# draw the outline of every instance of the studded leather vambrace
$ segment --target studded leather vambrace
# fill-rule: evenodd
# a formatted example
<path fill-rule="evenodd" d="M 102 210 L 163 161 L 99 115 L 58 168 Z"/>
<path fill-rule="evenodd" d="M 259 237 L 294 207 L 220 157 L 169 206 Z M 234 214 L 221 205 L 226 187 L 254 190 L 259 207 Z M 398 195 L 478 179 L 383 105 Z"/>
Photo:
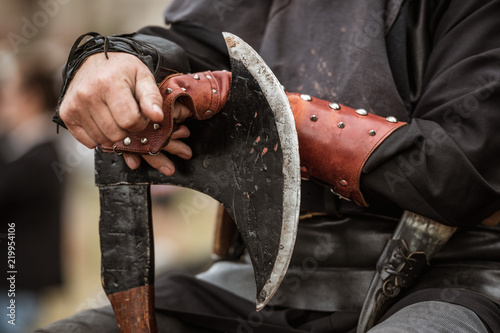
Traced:
<path fill-rule="evenodd" d="M 298 136 L 302 178 L 311 178 L 330 187 L 336 194 L 345 199 L 349 199 L 361 206 L 368 206 L 360 190 L 360 178 L 363 167 L 371 154 L 394 130 L 407 124 L 392 117 L 386 118 L 372 114 L 362 109 L 355 109 L 309 96 L 293 93 L 287 93 L 288 98 L 294 115 Z"/>
<path fill-rule="evenodd" d="M 298 135 L 302 177 L 308 179 L 310 178 L 329 187 L 341 197 L 353 201 L 362 206 L 368 206 L 360 190 L 360 178 L 362 169 L 369 156 L 392 132 L 407 123 L 397 121 L 394 117 L 383 117 L 371 114 L 362 109 L 355 109 L 302 94 L 287 93 L 296 124 Z M 173 130 L 172 111 L 177 100 L 189 107 L 198 120 L 204 120 L 212 117 L 222 109 L 229 95 L 231 73 L 224 71 L 208 72 L 192 74 L 175 74 L 168 77 L 160 84 L 160 92 L 164 98 L 163 109 L 165 117 L 163 123 L 150 123 L 144 131 L 129 136 L 112 147 L 99 147 L 105 150 L 119 152 L 129 152 L 157 154 L 168 142 Z"/>

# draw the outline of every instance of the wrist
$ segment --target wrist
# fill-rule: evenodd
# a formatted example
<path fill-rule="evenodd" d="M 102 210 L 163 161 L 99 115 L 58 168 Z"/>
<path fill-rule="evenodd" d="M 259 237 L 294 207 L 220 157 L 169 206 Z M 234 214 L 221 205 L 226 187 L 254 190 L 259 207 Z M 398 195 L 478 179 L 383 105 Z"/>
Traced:
<path fill-rule="evenodd" d="M 155 77 L 157 83 L 161 82 L 166 76 L 176 72 L 190 72 L 189 60 L 183 49 L 176 44 L 160 37 L 150 36 L 137 33 L 112 36 L 105 36 L 92 32 L 80 36 L 75 42 L 68 57 L 68 60 L 63 70 L 63 84 L 56 111 L 52 121 L 66 128 L 66 127 L 59 115 L 59 108 L 70 84 L 79 70 L 89 57 L 103 53 L 106 58 L 115 53 L 126 53 L 141 61 L 151 72 Z M 86 36 L 91 36 L 81 45 L 80 45 Z"/>

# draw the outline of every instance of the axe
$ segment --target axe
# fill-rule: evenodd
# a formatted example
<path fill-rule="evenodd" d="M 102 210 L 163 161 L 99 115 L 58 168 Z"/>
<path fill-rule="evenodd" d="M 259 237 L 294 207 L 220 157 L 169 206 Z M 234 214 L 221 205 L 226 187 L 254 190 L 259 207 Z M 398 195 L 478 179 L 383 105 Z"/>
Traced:
<path fill-rule="evenodd" d="M 177 170 L 175 176 L 167 177 L 143 163 L 138 170 L 129 170 L 120 156 L 96 151 L 96 182 L 100 189 L 101 210 L 100 227 L 102 259 L 102 283 L 114 309 L 121 332 L 156 332 L 156 323 L 154 309 L 154 262 L 151 211 L 149 192 L 149 184 L 170 184 L 190 188 L 207 194 L 219 201 L 234 220 L 248 250 L 254 269 L 257 291 L 257 310 L 261 310 L 269 301 L 278 288 L 285 275 L 292 253 L 296 234 L 300 200 L 300 174 L 297 135 L 293 117 L 286 95 L 275 76 L 253 49 L 235 35 L 224 33 L 231 60 L 232 80 L 230 97 L 224 109 L 210 121 L 188 123 L 192 135 L 187 142 L 193 150 L 193 157 L 189 162 L 172 156 Z M 405 212 L 393 236 L 383 251 L 361 313 L 357 333 L 364 333 L 373 325 L 402 287 L 406 287 L 438 250 L 444 245 L 455 229 L 410 212 Z M 408 281 L 400 279 L 409 270 L 408 262 L 418 262 Z M 406 260 L 391 261 L 394 254 L 403 256 Z M 393 270 L 396 274 L 387 274 L 386 268 Z"/>
<path fill-rule="evenodd" d="M 102 284 L 114 310 L 121 332 L 157 332 L 154 308 L 154 261 L 150 195 L 150 184 L 169 184 L 190 188 L 209 195 L 220 202 L 235 222 L 248 251 L 254 270 L 256 285 L 256 306 L 259 311 L 266 305 L 277 290 L 287 270 L 295 243 L 300 205 L 300 174 L 298 142 L 293 115 L 286 94 L 275 76 L 256 52 L 238 37 L 224 32 L 231 62 L 232 80 L 229 100 L 219 114 L 208 121 L 193 122 L 186 124 L 192 133 L 187 142 L 193 150 L 193 158 L 187 161 L 172 156 L 176 169 L 175 176 L 167 177 L 144 163 L 136 170 L 129 170 L 121 157 L 115 154 L 96 151 L 95 158 L 96 183 L 100 190 L 101 213 L 99 226 L 102 258 L 101 265 Z"/>

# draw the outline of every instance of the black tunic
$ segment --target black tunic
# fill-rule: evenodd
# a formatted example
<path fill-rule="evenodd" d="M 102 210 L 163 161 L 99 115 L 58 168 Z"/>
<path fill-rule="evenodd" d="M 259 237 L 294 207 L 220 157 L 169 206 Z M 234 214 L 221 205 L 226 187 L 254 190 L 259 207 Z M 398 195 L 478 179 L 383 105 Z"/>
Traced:
<path fill-rule="evenodd" d="M 395 203 L 400 207 L 451 225 L 474 225 L 500 209 L 500 137 L 497 133 L 500 123 L 497 109 L 500 103 L 500 40 L 498 36 L 500 5 L 499 1 L 419 1 L 409 5 L 419 7 L 406 23 L 415 26 L 388 53 L 387 39 L 403 1 L 304 1 L 276 0 L 272 1 L 175 1 L 165 12 L 166 22 L 184 22 L 197 23 L 217 33 L 224 31 L 234 32 L 256 48 L 287 90 L 309 94 L 319 98 L 336 101 L 355 108 L 363 108 L 381 116 L 392 115 L 411 123 L 399 130 L 377 149 L 363 169 L 361 185 L 369 204 Z M 403 72 L 391 61 L 398 52 L 406 63 Z M 178 40 L 189 52 L 190 46 Z"/>

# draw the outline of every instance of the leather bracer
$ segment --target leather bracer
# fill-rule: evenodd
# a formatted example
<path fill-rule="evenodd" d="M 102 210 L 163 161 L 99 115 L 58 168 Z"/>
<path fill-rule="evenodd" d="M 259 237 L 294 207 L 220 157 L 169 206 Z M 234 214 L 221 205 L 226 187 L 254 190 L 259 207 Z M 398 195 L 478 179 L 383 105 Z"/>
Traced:
<path fill-rule="evenodd" d="M 209 119 L 219 112 L 224 106 L 227 100 L 229 94 L 231 81 L 231 73 L 224 71 L 205 71 L 205 72 L 190 74 L 174 74 L 167 77 L 160 83 L 159 88 L 161 94 L 163 98 L 163 108 L 164 117 L 163 121 L 158 123 L 150 122 L 144 131 L 131 134 L 123 140 L 116 142 L 111 146 L 99 145 L 99 149 L 106 151 L 123 152 L 127 152 L 156 155 L 169 141 L 174 128 L 173 110 L 176 102 L 178 101 L 184 104 L 192 111 L 195 118 L 199 120 Z"/>
<path fill-rule="evenodd" d="M 396 129 L 407 123 L 397 121 L 393 116 L 386 118 L 369 113 L 362 109 L 356 110 L 337 103 L 332 103 L 306 95 L 287 93 L 294 116 L 297 127 L 302 174 L 303 178 L 312 178 L 332 188 L 334 192 L 343 198 L 352 200 L 362 206 L 368 206 L 360 190 L 360 177 L 363 166 L 374 150 Z"/>

